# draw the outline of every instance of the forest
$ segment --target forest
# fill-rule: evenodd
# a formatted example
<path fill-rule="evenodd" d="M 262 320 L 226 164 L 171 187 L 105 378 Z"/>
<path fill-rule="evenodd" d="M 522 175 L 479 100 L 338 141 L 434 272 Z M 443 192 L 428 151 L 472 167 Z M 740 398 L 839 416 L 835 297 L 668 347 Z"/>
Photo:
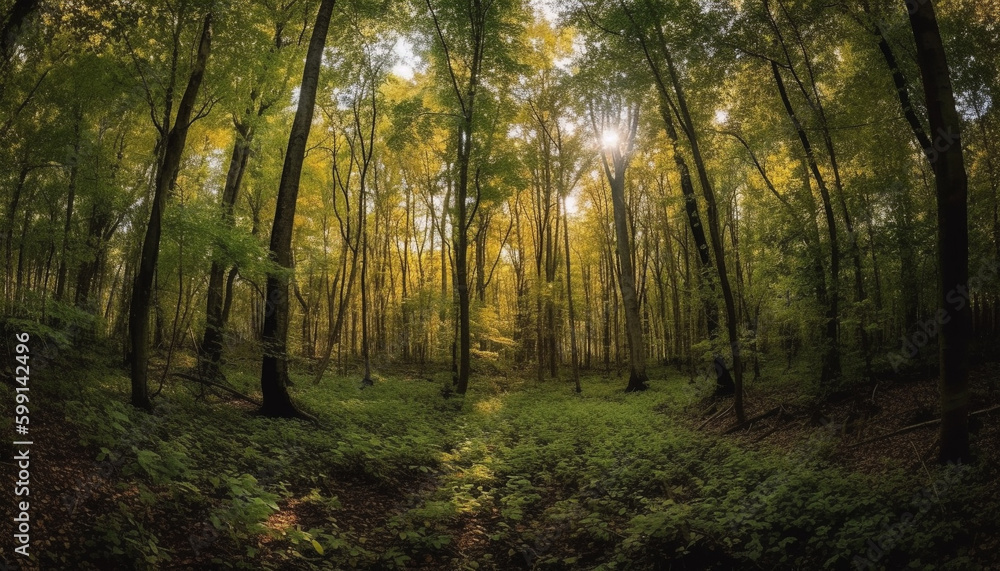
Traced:
<path fill-rule="evenodd" d="M 0 0 L 0 398 L 3 410 L 0 570 L 337 569 L 580 569 L 625 570 L 1000 569 L 1000 108 L 1000 0 Z"/>

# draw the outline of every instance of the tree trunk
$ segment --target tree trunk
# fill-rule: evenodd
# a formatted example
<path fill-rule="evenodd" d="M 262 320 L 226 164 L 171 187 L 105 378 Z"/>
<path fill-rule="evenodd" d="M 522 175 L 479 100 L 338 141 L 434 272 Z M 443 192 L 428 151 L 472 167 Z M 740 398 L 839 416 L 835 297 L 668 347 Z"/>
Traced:
<path fill-rule="evenodd" d="M 630 377 L 625 392 L 636 392 L 648 389 L 648 378 L 645 366 L 645 353 L 638 295 L 635 282 L 635 273 L 632 254 L 632 241 L 628 225 L 628 215 L 625 194 L 625 175 L 629 160 L 633 150 L 638 127 L 638 108 L 634 107 L 628 110 L 628 133 L 625 139 L 626 149 L 614 148 L 610 150 L 611 162 L 608 161 L 608 152 L 602 152 L 601 157 L 606 177 L 609 184 L 612 203 L 616 248 L 620 270 L 618 281 L 625 313 L 625 325 L 629 351 Z M 595 131 L 601 136 L 595 120 Z"/>
<path fill-rule="evenodd" d="M 470 297 L 468 283 L 468 220 L 467 205 L 469 164 L 471 157 L 472 118 L 470 113 L 466 117 L 465 127 L 460 131 L 464 136 L 465 141 L 460 143 L 461 148 L 459 160 L 460 168 L 460 179 L 456 194 L 457 218 L 455 260 L 455 278 L 459 309 L 458 324 L 459 329 L 458 380 L 456 392 L 463 396 L 467 390 L 471 369 Z"/>
<path fill-rule="evenodd" d="M 562 212 L 564 221 L 563 235 L 565 248 L 566 286 L 569 324 L 571 347 L 571 367 L 574 383 L 576 393 L 580 393 L 581 389 L 579 369 L 579 362 L 576 332 L 574 303 L 573 303 L 570 241 L 568 234 L 568 213 L 565 207 L 565 197 L 564 195 Z"/>
<path fill-rule="evenodd" d="M 369 319 L 368 302 L 368 284 L 367 280 L 368 260 L 368 245 L 367 230 L 364 226 L 360 229 L 362 234 L 361 243 L 362 251 L 360 285 L 362 330 L 361 351 L 364 364 L 364 375 L 362 381 L 362 386 L 370 386 L 374 384 L 371 378 L 371 369 L 369 347 L 369 330 L 368 323 Z M 365 207 L 363 189 L 360 203 L 360 207 L 363 213 Z"/>
<path fill-rule="evenodd" d="M 70 176 L 67 192 L 67 204 L 59 268 L 57 272 L 56 301 L 62 301 L 65 294 L 65 287 L 68 268 L 68 255 L 70 234 L 72 228 L 78 172 L 78 168 L 80 145 L 80 119 L 79 114 L 74 127 L 75 137 Z"/>
<path fill-rule="evenodd" d="M 837 334 L 839 315 L 839 255 L 838 234 L 829 191 L 819 168 L 808 137 L 793 109 L 778 67 L 775 62 L 771 62 L 771 69 L 783 104 L 787 114 L 795 129 L 806 156 L 808 164 L 820 190 L 829 235 L 831 260 L 829 285 L 826 289 L 828 294 L 828 304 L 825 327 L 826 335 L 826 345 L 824 353 L 821 380 L 824 385 L 840 377 L 840 358 Z"/>
<path fill-rule="evenodd" d="M 312 121 L 322 57 L 335 0 L 323 0 L 319 8 L 306 57 L 296 113 L 290 133 L 278 191 L 276 208 L 270 240 L 270 257 L 283 268 L 292 268 L 291 244 L 296 203 L 305 151 Z M 288 392 L 287 343 L 289 310 L 288 289 L 288 275 L 282 272 L 271 272 L 267 278 L 264 321 L 262 330 L 263 354 L 261 375 L 262 405 L 260 411 L 265 416 L 289 418 L 304 416 L 293 404 Z"/>
<path fill-rule="evenodd" d="M 738 334 L 738 317 L 735 301 L 728 274 L 721 232 L 719 228 L 718 211 L 713 189 L 700 150 L 698 139 L 681 84 L 661 28 L 657 25 L 658 38 L 677 99 L 685 132 L 691 146 L 691 150 L 705 199 L 712 248 L 727 315 L 727 331 L 729 340 L 734 376 L 734 411 L 739 422 L 744 420 L 743 399 L 743 377 L 740 341 Z M 725 377 L 720 370 L 718 377 Z M 719 383 L 725 385 L 729 383 Z"/>
<path fill-rule="evenodd" d="M 0 66 L 5 67 L 12 57 L 16 43 L 25 22 L 37 8 L 39 4 L 39 0 L 16 0 L 13 5 L 3 17 L 3 26 L 0 30 L 0 54 L 3 58 Z"/>
<path fill-rule="evenodd" d="M 142 409 L 151 409 L 147 383 L 149 310 L 154 276 L 156 272 L 163 215 L 167 196 L 176 179 L 196 99 L 204 74 L 211 47 L 212 25 L 212 14 L 208 13 L 204 20 L 196 60 L 193 67 L 172 128 L 166 136 L 166 144 L 157 173 L 150 218 L 144 240 L 138 269 L 135 277 L 129 313 L 129 338 L 131 346 L 131 364 L 132 405 Z"/>
<path fill-rule="evenodd" d="M 940 345 L 940 387 L 942 412 L 940 462 L 964 462 L 970 459 L 969 438 L 968 340 L 970 336 L 971 312 L 968 300 L 968 184 L 960 135 L 961 120 L 957 112 L 950 74 L 932 1 L 906 3 L 917 49 L 917 60 L 922 76 L 931 132 L 938 134 L 932 146 L 923 149 L 934 171 L 937 200 L 939 276 L 939 306 L 949 314 L 941 326 Z"/>
<path fill-rule="evenodd" d="M 216 380 L 222 377 L 221 362 L 223 347 L 223 334 L 226 323 L 225 307 L 230 301 L 226 296 L 226 291 L 231 290 L 231 280 L 226 280 L 226 266 L 220 259 L 213 259 L 210 270 L 206 312 L 206 325 L 201 346 L 202 375 L 211 380 Z M 234 225 L 233 210 L 248 160 L 253 132 L 241 124 L 236 124 L 236 137 L 221 201 L 221 213 L 222 223 L 230 229 Z"/>

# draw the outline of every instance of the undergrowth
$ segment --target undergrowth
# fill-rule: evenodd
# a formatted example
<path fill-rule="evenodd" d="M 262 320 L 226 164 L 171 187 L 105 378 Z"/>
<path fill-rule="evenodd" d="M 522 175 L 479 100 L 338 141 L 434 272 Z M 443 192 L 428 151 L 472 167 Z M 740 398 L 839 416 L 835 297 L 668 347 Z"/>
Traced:
<path fill-rule="evenodd" d="M 83 568 L 169 568 L 208 553 L 226 553 L 211 560 L 216 567 L 320 569 L 402 567 L 432 560 L 453 568 L 618 569 L 772 568 L 777 569 L 974 569 L 967 547 L 971 528 L 996 524 L 996 509 L 985 509 L 980 489 L 981 469 L 949 466 L 911 475 L 896 470 L 877 476 L 853 474 L 829 462 L 830 444 L 822 433 L 795 451 L 754 452 L 694 429 L 685 410 L 703 396 L 682 378 L 655 378 L 650 391 L 625 396 L 618 380 L 585 377 L 583 395 L 574 395 L 568 384 L 512 380 L 474 384 L 465 398 L 442 398 L 440 384 L 422 377 L 384 376 L 372 388 L 361 388 L 359 379 L 327 377 L 317 386 L 306 375 L 294 376 L 296 401 L 320 419 L 320 425 L 260 418 L 247 406 L 200 400 L 190 385 L 169 380 L 150 415 L 126 406 L 128 378 L 114 367 L 91 365 L 71 382 L 53 378 L 47 392 L 62 399 L 61 409 L 94 455 L 95 471 L 116 489 L 112 506 L 91 522 L 86 548 L 57 561 Z M 357 481 L 400 497 L 399 507 L 363 528 L 346 525 L 341 497 L 344 481 Z M 251 393 L 256 379 L 251 375 L 230 371 L 230 382 Z M 164 522 L 183 521 L 182 529 L 170 531 Z M 306 524 L 291 515 L 309 513 Z"/>

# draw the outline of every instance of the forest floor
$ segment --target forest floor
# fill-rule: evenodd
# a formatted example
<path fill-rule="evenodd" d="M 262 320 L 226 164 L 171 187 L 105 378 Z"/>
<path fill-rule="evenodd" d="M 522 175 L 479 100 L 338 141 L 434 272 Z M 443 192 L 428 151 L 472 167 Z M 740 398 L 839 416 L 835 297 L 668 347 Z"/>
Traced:
<path fill-rule="evenodd" d="M 31 405 L 31 561 L 13 555 L 9 541 L 0 550 L 0 569 L 805 569 L 1000 569 L 1000 413 L 979 415 L 973 421 L 976 465 L 944 468 L 935 464 L 936 424 L 866 443 L 872 438 L 937 417 L 935 380 L 925 377 L 885 380 L 820 399 L 803 396 L 789 379 L 748 383 L 747 417 L 765 416 L 736 430 L 729 399 L 719 401 L 672 369 L 656 369 L 650 391 L 625 396 L 620 378 L 588 373 L 579 396 L 568 382 L 537 382 L 497 371 L 476 376 L 465 399 L 441 395 L 449 376 L 421 370 L 399 370 L 362 389 L 358 378 L 328 375 L 316 386 L 305 373 L 293 376 L 296 399 L 320 424 L 257 418 L 253 405 L 227 395 L 210 395 L 190 381 L 168 376 L 151 415 L 127 406 L 127 376 L 98 357 L 73 357 L 35 376 Z M 973 370 L 974 411 L 1000 405 L 1000 365 L 986 362 Z M 253 396 L 256 378 L 248 361 L 245 372 L 229 371 L 230 384 Z M 7 483 L 16 478 L 11 449 L 3 449 L 0 473 Z M 0 535 L 12 537 L 13 504 L 4 502 Z M 0 397 L 13 402 L 11 384 L 4 382 Z"/>

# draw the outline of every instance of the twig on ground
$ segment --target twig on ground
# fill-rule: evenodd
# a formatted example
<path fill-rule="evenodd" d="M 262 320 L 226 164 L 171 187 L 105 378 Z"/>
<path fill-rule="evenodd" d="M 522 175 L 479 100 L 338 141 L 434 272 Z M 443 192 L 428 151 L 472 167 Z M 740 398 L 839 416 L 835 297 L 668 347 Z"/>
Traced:
<path fill-rule="evenodd" d="M 723 432 L 723 434 L 730 434 L 750 425 L 755 422 L 768 418 L 777 414 L 784 409 L 779 405 L 763 413 L 737 424 Z"/>
<path fill-rule="evenodd" d="M 220 389 L 231 394 L 236 397 L 259 407 L 263 403 L 234 389 L 219 383 L 196 376 L 180 372 L 175 372 L 173 375 L 205 385 Z"/>
<path fill-rule="evenodd" d="M 856 443 L 849 445 L 848 448 L 853 448 L 903 434 L 925 427 L 934 425 L 940 423 L 941 418 L 931 420 L 904 427 L 892 432 L 878 436 Z M 1000 410 L 1000 405 L 985 409 L 970 413 L 969 418 Z"/>
<path fill-rule="evenodd" d="M 703 422 L 698 428 L 700 430 L 702 429 L 710 423 L 717 419 L 721 417 L 733 409 L 733 405 L 730 405 L 729 407 L 714 415 L 708 419 Z"/>

